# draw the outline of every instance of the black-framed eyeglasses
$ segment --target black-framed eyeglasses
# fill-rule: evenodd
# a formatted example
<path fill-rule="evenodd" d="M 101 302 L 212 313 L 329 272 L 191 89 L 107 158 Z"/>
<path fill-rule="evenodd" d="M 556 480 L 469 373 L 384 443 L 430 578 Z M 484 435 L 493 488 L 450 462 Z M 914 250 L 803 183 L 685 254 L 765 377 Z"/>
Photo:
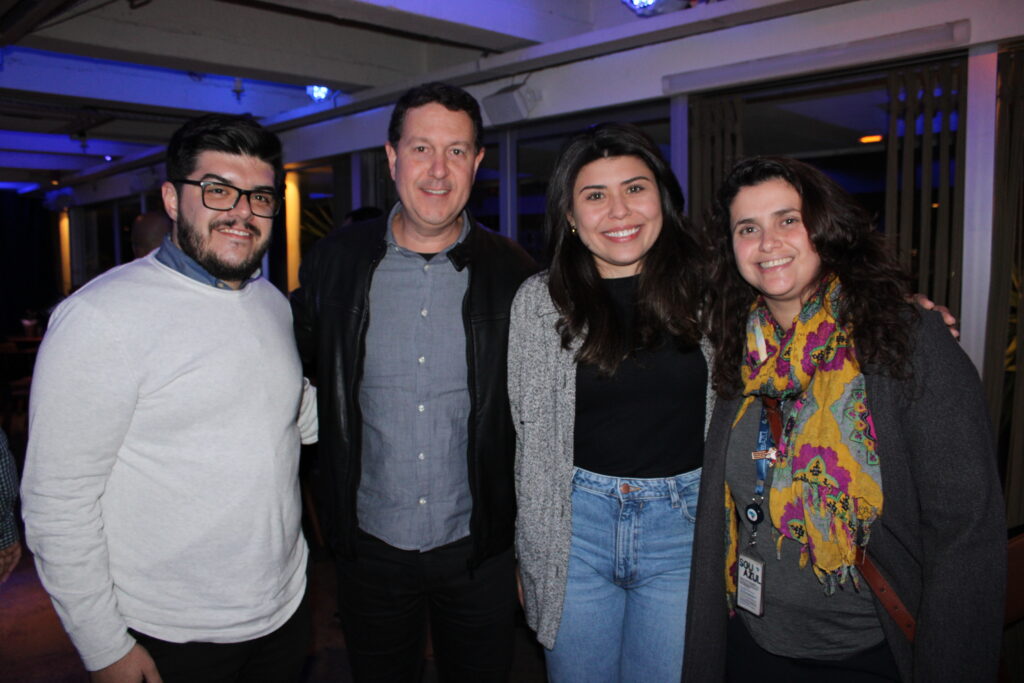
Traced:
<path fill-rule="evenodd" d="M 281 208 L 282 201 L 279 193 L 271 189 L 261 189 L 243 190 L 237 187 L 219 181 L 209 180 L 172 179 L 171 183 L 180 183 L 200 187 L 203 205 L 208 209 L 220 211 L 227 211 L 234 209 L 242 196 L 246 196 L 253 214 L 260 217 L 271 218 L 275 217 Z"/>

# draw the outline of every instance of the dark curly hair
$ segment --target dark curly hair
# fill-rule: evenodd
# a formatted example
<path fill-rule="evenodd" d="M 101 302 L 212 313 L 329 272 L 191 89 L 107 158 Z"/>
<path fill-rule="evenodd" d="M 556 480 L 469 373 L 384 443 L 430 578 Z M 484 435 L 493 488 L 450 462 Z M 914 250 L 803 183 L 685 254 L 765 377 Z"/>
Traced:
<path fill-rule="evenodd" d="M 633 124 L 605 123 L 587 129 L 573 136 L 564 146 L 555 165 L 548 187 L 545 227 L 550 261 L 549 292 L 561 316 L 557 324 L 563 347 L 568 348 L 573 339 L 582 338 L 582 344 L 577 353 L 577 361 L 596 366 L 602 374 L 613 375 L 620 362 L 636 348 L 653 348 L 666 338 L 674 338 L 683 349 L 699 343 L 700 329 L 698 318 L 702 270 L 700 252 L 693 228 L 683 213 L 684 199 L 677 180 L 654 142 Z M 659 235 L 644 258 L 637 285 L 635 322 L 633 330 L 623 329 L 615 314 L 590 251 L 571 230 L 567 217 L 573 209 L 573 187 L 582 168 L 593 161 L 612 157 L 636 157 L 650 169 L 658 187 L 663 223 Z"/>
<path fill-rule="evenodd" d="M 756 157 L 738 161 L 718 191 L 708 229 L 711 256 L 706 327 L 715 351 L 713 386 L 721 396 L 736 396 L 742 387 L 740 368 L 746 344 L 746 326 L 749 308 L 759 293 L 739 275 L 732 244 L 731 205 L 741 189 L 779 178 L 793 187 L 802 199 L 801 215 L 811 243 L 821 260 L 822 275 L 835 274 L 843 285 L 838 322 L 852 331 L 856 356 L 863 372 L 882 372 L 901 378 L 909 378 L 912 343 L 909 323 L 918 312 L 907 300 L 910 279 L 881 234 L 874 229 L 870 215 L 844 189 L 813 166 L 785 157 Z"/>

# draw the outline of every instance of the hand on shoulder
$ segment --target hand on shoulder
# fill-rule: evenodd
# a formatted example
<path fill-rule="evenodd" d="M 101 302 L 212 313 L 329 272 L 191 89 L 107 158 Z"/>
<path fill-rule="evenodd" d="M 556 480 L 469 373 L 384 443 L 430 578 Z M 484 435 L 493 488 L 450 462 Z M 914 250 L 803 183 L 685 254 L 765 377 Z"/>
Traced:
<path fill-rule="evenodd" d="M 942 318 L 950 333 L 955 339 L 959 339 L 960 333 L 956 326 L 958 320 L 952 314 L 947 307 L 937 304 L 921 293 L 917 293 L 913 295 L 913 301 L 919 306 L 927 310 L 934 310 L 941 314 Z"/>

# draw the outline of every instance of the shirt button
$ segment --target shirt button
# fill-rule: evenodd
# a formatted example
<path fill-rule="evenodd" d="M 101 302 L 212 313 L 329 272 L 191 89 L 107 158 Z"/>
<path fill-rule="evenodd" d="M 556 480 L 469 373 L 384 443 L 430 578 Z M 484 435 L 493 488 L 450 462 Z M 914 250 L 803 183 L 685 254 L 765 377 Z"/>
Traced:
<path fill-rule="evenodd" d="M 425 264 L 423 267 L 424 272 L 425 271 L 429 271 L 430 267 L 430 265 L 429 264 Z"/>
<path fill-rule="evenodd" d="M 418 503 L 421 505 L 425 505 L 427 501 L 425 497 L 421 497 L 420 499 L 419 497 Z"/>
<path fill-rule="evenodd" d="M 421 365 L 425 363 L 425 356 L 420 356 L 417 360 L 420 365 L 421 363 Z"/>
<path fill-rule="evenodd" d="M 425 460 L 425 453 L 421 452 L 419 454 L 418 452 L 417 458 L 422 461 Z"/>
<path fill-rule="evenodd" d="M 418 411 L 422 413 L 423 412 L 425 411 L 425 405 L 423 404 L 419 404 L 417 407 Z"/>
<path fill-rule="evenodd" d="M 428 311 L 425 307 L 424 309 L 421 309 L 420 313 L 421 317 L 427 317 L 428 313 Z"/>

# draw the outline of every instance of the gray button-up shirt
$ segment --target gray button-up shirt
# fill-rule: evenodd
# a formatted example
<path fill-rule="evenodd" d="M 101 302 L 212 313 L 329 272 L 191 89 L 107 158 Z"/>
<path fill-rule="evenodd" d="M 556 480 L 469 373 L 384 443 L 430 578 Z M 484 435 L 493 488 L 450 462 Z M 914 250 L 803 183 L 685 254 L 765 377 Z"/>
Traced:
<path fill-rule="evenodd" d="M 468 270 L 457 271 L 444 251 L 429 260 L 396 244 L 391 223 L 401 208 L 400 203 L 390 212 L 386 234 L 387 252 L 374 273 L 370 288 L 369 321 L 359 399 L 363 420 L 362 473 L 356 502 L 360 529 L 400 549 L 426 551 L 468 536 L 472 504 L 467 471 L 468 424 L 470 403 L 463 303 L 468 286 Z M 462 232 L 455 244 L 464 240 L 470 228 L 470 219 L 464 212 Z"/>

